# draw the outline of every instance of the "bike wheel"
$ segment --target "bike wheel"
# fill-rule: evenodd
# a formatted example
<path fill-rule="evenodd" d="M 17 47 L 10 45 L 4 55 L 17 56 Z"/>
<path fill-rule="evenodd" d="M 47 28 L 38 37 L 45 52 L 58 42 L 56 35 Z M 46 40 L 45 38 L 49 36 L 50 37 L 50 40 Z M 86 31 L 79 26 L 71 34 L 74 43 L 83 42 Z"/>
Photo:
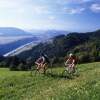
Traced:
<path fill-rule="evenodd" d="M 67 78 L 68 75 L 68 71 L 66 70 L 65 69 L 62 73 L 62 77 Z"/>
<path fill-rule="evenodd" d="M 79 69 L 77 67 L 75 70 L 74 76 L 76 76 L 76 77 L 80 76 Z"/>
<path fill-rule="evenodd" d="M 37 71 L 36 67 L 37 68 L 36 64 L 35 66 L 32 67 L 30 73 L 31 76 L 33 76 Z"/>

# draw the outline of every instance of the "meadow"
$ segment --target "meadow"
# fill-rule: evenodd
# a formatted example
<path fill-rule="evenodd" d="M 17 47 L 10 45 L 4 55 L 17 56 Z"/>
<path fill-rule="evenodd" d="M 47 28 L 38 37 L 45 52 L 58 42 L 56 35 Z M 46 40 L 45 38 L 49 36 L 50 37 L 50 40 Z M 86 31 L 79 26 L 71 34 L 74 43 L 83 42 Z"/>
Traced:
<path fill-rule="evenodd" d="M 60 77 L 62 72 L 64 69 L 63 67 L 59 66 L 57 68 L 53 68 L 52 71 L 52 75 L 47 74 L 47 75 L 40 74 L 34 75 L 34 72 L 32 76 L 31 77 L 30 71 L 9 71 L 9 69 L 5 68 L 0 68 L 0 100 L 100 100 L 100 62 L 94 62 L 96 63 L 81 64 L 77 66 L 78 68 L 78 75 L 73 76 L 70 80 L 70 78 Z M 47 70 L 50 72 L 51 69 Z"/>

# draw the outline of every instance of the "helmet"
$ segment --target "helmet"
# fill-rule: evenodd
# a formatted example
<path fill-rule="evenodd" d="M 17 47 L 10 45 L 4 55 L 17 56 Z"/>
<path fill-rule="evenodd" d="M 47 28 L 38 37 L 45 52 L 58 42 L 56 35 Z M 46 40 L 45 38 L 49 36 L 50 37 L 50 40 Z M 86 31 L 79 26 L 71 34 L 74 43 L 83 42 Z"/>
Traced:
<path fill-rule="evenodd" d="M 74 55 L 71 53 L 68 55 L 71 57 Z"/>

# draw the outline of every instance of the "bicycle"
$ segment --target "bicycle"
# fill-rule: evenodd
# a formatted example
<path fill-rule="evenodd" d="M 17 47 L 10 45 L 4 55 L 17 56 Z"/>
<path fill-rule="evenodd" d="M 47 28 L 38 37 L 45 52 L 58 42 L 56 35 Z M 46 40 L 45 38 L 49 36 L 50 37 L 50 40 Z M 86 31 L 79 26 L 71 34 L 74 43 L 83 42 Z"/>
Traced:
<path fill-rule="evenodd" d="M 65 67 L 63 72 L 62 73 L 62 77 L 69 78 L 71 78 L 75 75 L 73 74 L 77 72 L 77 68 L 71 66 L 73 65 L 69 64 L 64 64 L 64 68 Z"/>
<path fill-rule="evenodd" d="M 46 74 L 46 72 L 48 68 L 48 64 L 46 63 L 42 65 L 35 64 L 35 66 L 31 68 L 31 75 L 32 77 L 34 73 L 35 76 L 38 72 L 38 74 L 44 73 L 42 74 Z"/>

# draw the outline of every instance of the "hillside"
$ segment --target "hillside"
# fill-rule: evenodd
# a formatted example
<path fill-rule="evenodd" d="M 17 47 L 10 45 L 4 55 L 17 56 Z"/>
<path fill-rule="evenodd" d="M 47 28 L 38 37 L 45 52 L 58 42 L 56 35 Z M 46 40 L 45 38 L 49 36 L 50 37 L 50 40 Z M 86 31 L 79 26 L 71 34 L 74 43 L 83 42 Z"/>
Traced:
<path fill-rule="evenodd" d="M 52 75 L 45 75 L 45 76 L 41 74 L 39 75 L 38 73 L 34 78 L 34 73 L 33 76 L 30 76 L 30 71 L 24 72 L 26 71 L 10 71 L 7 69 L 0 69 L 0 100 L 100 100 L 100 64 L 99 62 L 97 63 L 91 63 L 78 65 L 79 74 L 77 77 L 77 73 L 72 79 L 66 79 L 63 77 L 61 77 L 61 74 L 64 69 L 60 66 L 57 68 L 52 69 Z M 47 70 L 50 71 L 50 69 Z"/>
<path fill-rule="evenodd" d="M 84 59 L 87 57 L 91 62 L 92 60 L 92 59 L 93 58 L 93 59 L 93 61 L 98 60 L 100 59 L 100 30 L 97 30 L 99 31 L 84 33 L 71 33 L 67 35 L 60 35 L 55 37 L 52 42 L 49 42 L 41 43 L 38 45 L 34 47 L 31 50 L 25 51 L 16 56 L 20 56 L 19 57 L 24 59 L 29 57 L 31 56 L 33 58 L 37 58 L 41 53 L 45 53 L 50 57 L 54 57 L 54 56 L 59 58 L 62 57 L 63 57 L 70 52 L 72 52 L 79 56 L 80 60 L 81 58 Z M 93 57 L 90 58 L 88 57 Z M 87 61 L 88 63 L 88 60 Z"/>

